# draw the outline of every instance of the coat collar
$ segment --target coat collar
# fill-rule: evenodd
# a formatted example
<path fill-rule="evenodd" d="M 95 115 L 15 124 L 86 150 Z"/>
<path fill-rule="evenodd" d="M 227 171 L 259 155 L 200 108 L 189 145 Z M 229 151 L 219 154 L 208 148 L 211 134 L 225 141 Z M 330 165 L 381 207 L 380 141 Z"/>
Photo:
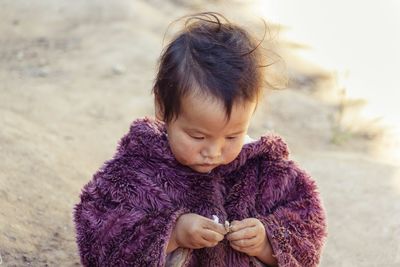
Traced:
<path fill-rule="evenodd" d="M 166 128 L 164 123 L 149 117 L 145 117 L 136 120 L 131 124 L 129 132 L 121 140 L 119 144 L 118 151 L 118 155 L 130 154 L 165 163 L 176 169 L 188 174 L 200 175 L 186 166 L 181 165 L 174 157 L 168 143 Z M 223 165 L 213 170 L 210 174 L 217 174 L 221 175 L 230 173 L 237 170 L 241 167 L 249 160 L 257 157 L 261 157 L 272 161 L 282 159 L 287 159 L 289 154 L 288 147 L 281 137 L 270 134 L 266 134 L 259 139 L 253 142 L 245 144 L 236 159 L 227 165 Z"/>

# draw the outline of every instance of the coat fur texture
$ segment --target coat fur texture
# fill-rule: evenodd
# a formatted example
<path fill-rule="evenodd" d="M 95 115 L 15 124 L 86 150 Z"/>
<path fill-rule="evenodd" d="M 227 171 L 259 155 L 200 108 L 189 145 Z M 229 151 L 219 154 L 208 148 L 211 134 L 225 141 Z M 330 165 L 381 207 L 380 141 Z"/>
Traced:
<path fill-rule="evenodd" d="M 82 264 L 86 266 L 214 266 L 263 266 L 257 259 L 232 249 L 225 238 L 216 247 L 194 250 L 180 248 L 167 256 L 165 252 L 171 232 L 178 217 L 185 213 L 196 213 L 209 218 L 216 214 L 221 221 L 243 220 L 252 216 L 262 221 L 280 266 L 298 266 L 307 267 L 318 266 L 326 235 L 326 217 L 315 182 L 288 157 L 289 153 L 286 145 L 278 136 L 267 135 L 254 142 L 245 145 L 236 159 L 228 165 L 220 166 L 208 174 L 198 173 L 176 161 L 169 147 L 164 123 L 148 118 L 136 120 L 131 126 L 129 133 L 122 138 L 114 158 L 104 164 L 82 191 L 79 203 L 75 206 L 74 218 L 77 234 L 77 242 Z"/>

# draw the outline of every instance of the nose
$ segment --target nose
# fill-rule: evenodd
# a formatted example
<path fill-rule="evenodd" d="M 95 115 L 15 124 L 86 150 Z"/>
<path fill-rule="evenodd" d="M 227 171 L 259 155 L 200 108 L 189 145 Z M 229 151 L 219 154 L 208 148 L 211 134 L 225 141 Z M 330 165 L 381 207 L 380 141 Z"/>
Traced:
<path fill-rule="evenodd" d="M 211 161 L 218 160 L 221 156 L 222 154 L 221 149 L 222 151 L 222 147 L 220 144 L 216 143 L 211 143 L 213 144 L 210 144 L 203 149 L 201 154 L 202 154 L 203 157 L 206 158 L 210 159 Z"/>

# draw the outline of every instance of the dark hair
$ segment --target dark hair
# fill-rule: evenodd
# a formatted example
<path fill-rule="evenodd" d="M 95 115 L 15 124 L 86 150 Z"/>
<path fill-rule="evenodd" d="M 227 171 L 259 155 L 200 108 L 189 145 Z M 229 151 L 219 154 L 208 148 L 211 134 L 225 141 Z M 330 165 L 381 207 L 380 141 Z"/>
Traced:
<path fill-rule="evenodd" d="M 163 51 L 159 61 L 159 69 L 152 89 L 156 99 L 156 103 L 161 110 L 164 121 L 168 122 L 179 116 L 182 97 L 190 93 L 203 93 L 210 95 L 223 102 L 228 120 L 230 117 L 233 105 L 237 100 L 252 101 L 258 101 L 261 94 L 264 80 L 263 62 L 265 57 L 259 48 L 262 41 L 258 42 L 244 29 L 229 22 L 225 17 L 218 13 L 207 12 L 184 17 L 186 19 L 184 28 L 169 44 Z"/>

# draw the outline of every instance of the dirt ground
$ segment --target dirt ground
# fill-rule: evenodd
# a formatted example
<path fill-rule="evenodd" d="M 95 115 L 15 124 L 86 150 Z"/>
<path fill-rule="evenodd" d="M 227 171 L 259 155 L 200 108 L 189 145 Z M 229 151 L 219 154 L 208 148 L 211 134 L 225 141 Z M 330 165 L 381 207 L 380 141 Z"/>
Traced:
<path fill-rule="evenodd" d="M 152 98 L 150 92 L 158 57 L 162 47 L 163 35 L 169 23 L 180 16 L 195 11 L 218 10 L 242 25 L 251 25 L 260 34 L 260 21 L 250 20 L 243 0 L 227 4 L 222 1 L 137 1 L 121 0 L 116 1 L 96 0 L 89 1 L 45 0 L 40 1 L 2 0 L 0 6 L 0 266 L 80 266 L 71 214 L 82 187 L 102 163 L 113 155 L 118 140 L 128 129 L 130 122 L 137 117 L 153 114 Z M 286 139 L 292 152 L 292 157 L 311 173 L 319 186 L 328 217 L 329 237 L 323 254 L 321 266 L 400 266 L 400 164 L 375 155 L 379 134 L 369 131 L 354 133 L 338 130 L 339 101 L 330 74 L 306 64 L 295 57 L 294 43 L 276 40 L 271 46 L 282 52 L 286 67 L 281 69 L 277 67 L 275 73 L 288 72 L 290 77 L 289 88 L 268 93 L 259 108 L 252 124 L 250 133 L 254 139 L 267 131 L 274 131 Z"/>

